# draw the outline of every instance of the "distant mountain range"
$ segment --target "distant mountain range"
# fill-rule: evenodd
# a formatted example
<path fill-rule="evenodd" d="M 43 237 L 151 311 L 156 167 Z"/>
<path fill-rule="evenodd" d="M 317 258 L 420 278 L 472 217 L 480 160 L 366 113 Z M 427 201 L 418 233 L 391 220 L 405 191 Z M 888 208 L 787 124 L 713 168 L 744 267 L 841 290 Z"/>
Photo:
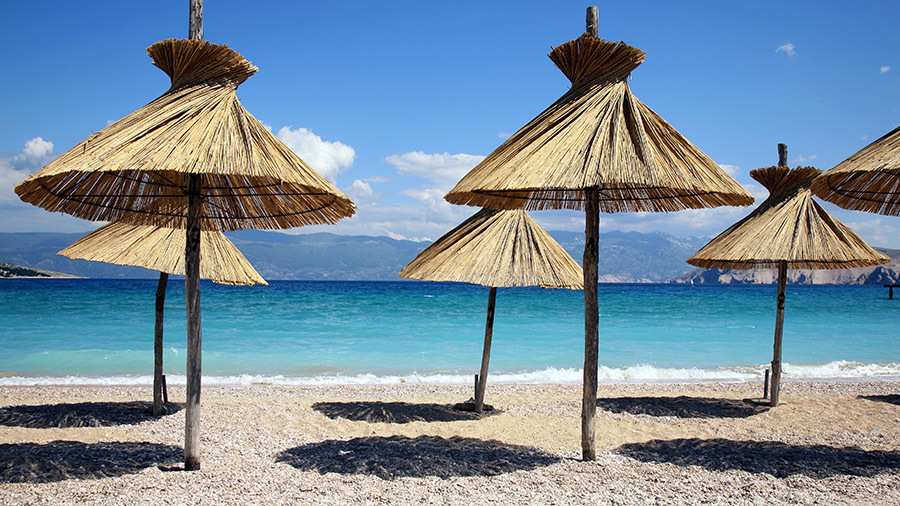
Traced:
<path fill-rule="evenodd" d="M 792 269 L 788 271 L 788 283 L 795 284 L 897 284 L 900 279 L 900 250 L 877 248 L 877 250 L 891 258 L 891 262 L 879 266 L 849 269 L 825 270 Z M 716 284 L 771 284 L 776 282 L 777 271 L 773 269 L 724 270 L 719 269 L 697 269 L 667 281 L 671 283 Z"/>
<path fill-rule="evenodd" d="M 430 243 L 391 239 L 387 237 L 347 236 L 325 233 L 291 235 L 278 232 L 252 230 L 229 233 L 229 237 L 266 280 L 401 280 L 397 273 Z M 773 270 L 726 271 L 693 269 L 685 260 L 707 243 L 708 239 L 695 237 L 679 237 L 664 233 L 613 232 L 601 233 L 599 276 L 601 282 L 650 283 L 771 283 L 774 278 Z M 69 259 L 55 253 L 83 237 L 81 233 L 0 233 L 0 261 L 14 265 L 88 278 L 156 278 L 158 273 L 146 269 Z M 800 283 L 896 283 L 900 276 L 900 250 L 879 250 L 896 260 L 889 265 L 872 268 L 835 271 L 791 271 L 790 281 Z M 581 263 L 584 241 L 582 232 L 549 232 L 577 262 Z"/>

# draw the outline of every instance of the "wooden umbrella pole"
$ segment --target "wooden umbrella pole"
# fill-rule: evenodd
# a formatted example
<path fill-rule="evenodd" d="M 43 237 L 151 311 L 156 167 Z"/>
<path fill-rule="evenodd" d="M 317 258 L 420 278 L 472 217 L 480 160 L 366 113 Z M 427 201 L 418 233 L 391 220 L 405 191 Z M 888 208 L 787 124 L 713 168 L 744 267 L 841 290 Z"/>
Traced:
<path fill-rule="evenodd" d="M 185 280 L 187 323 L 187 363 L 186 368 L 187 384 L 185 432 L 185 470 L 198 470 L 200 466 L 199 434 L 200 426 L 201 360 L 201 317 L 199 275 L 200 253 L 200 214 L 202 203 L 200 176 L 191 174 L 188 180 L 188 209 L 186 235 Z"/>
<path fill-rule="evenodd" d="M 599 210 L 599 188 L 593 187 L 585 190 L 585 210 L 586 214 L 585 227 L 585 246 L 583 260 L 584 284 L 585 338 L 585 350 L 583 376 L 582 437 L 582 445 L 583 461 L 595 460 L 594 415 L 595 417 L 598 379 L 598 297 L 597 293 L 598 281 Z"/>
<path fill-rule="evenodd" d="M 154 341 L 154 370 L 153 393 L 153 405 L 152 412 L 153 416 L 158 416 L 162 414 L 163 394 L 162 376 L 163 374 L 163 339 L 165 295 L 168 277 L 168 273 L 160 272 L 156 295 L 155 318 Z"/>
<path fill-rule="evenodd" d="M 772 376 L 770 398 L 771 407 L 777 406 L 779 400 L 780 384 L 782 369 L 781 359 L 782 355 L 782 346 L 783 326 L 785 307 L 787 268 L 787 261 L 783 260 L 778 262 L 778 287 L 776 317 L 772 367 Z M 779 156 L 778 166 L 783 167 L 788 167 L 787 154 L 787 145 L 779 143 L 777 147 Z"/>
<path fill-rule="evenodd" d="M 200 428 L 201 358 L 201 319 L 199 278 L 200 256 L 200 232 L 202 208 L 202 180 L 200 174 L 188 174 L 187 202 L 188 208 L 186 221 L 185 275 L 187 326 L 186 400 L 185 413 L 185 470 L 200 470 L 199 432 Z M 190 10 L 189 39 L 201 41 L 203 32 L 202 25 L 202 0 L 190 0 Z"/>
<path fill-rule="evenodd" d="M 599 11 L 598 6 L 589 6 L 586 11 L 586 33 L 594 37 L 599 37 Z"/>
<path fill-rule="evenodd" d="M 190 4 L 189 11 L 189 38 L 192 40 L 203 40 L 203 0 L 189 0 Z"/>
<path fill-rule="evenodd" d="M 492 330 L 494 318 L 496 297 L 496 287 L 490 287 L 484 339 L 483 354 L 478 384 L 476 391 L 475 404 L 475 411 L 479 413 L 483 412 L 483 404 L 486 385 L 486 380 L 488 373 L 492 335 Z"/>
<path fill-rule="evenodd" d="M 786 279 L 787 277 L 787 263 L 784 259 L 778 262 L 778 288 L 776 317 L 773 360 L 771 365 L 772 369 L 772 375 L 770 399 L 772 407 L 777 406 L 779 399 L 780 382 L 782 371 L 782 340 L 785 305 Z"/>
<path fill-rule="evenodd" d="M 598 362 L 598 323 L 599 315 L 597 290 L 598 284 L 599 211 L 599 187 L 592 187 L 585 190 L 585 246 L 583 259 L 585 327 L 585 351 L 583 375 L 582 424 L 582 456 L 585 461 L 596 459 L 594 429 L 594 419 L 596 410 Z M 589 6 L 586 11 L 586 34 L 599 38 L 599 12 L 597 6 Z"/>

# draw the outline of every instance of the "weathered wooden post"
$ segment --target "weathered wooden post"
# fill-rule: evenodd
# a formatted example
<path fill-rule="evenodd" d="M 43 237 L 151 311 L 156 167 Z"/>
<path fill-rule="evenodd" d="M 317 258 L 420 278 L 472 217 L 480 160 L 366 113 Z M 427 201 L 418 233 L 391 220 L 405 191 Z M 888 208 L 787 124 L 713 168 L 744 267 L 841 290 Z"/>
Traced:
<path fill-rule="evenodd" d="M 187 345 L 185 427 L 185 470 L 200 470 L 199 434 L 200 428 L 201 360 L 201 317 L 199 275 L 200 253 L 200 225 L 203 199 L 201 175 L 191 173 L 187 178 L 187 197 L 188 209 L 186 222 L 185 279 L 187 326 Z M 202 20 L 202 0 L 190 0 L 189 38 L 193 40 L 202 40 L 203 35 Z"/>
<path fill-rule="evenodd" d="M 584 461 L 596 459 L 594 429 L 594 419 L 596 408 L 598 377 L 598 299 L 597 294 L 598 276 L 599 210 L 599 187 L 592 187 L 585 190 L 585 245 L 583 257 L 585 329 L 585 352 L 583 374 L 582 425 L 582 452 Z M 586 34 L 599 38 L 598 23 L 598 6 L 589 6 L 586 12 Z"/>
<path fill-rule="evenodd" d="M 480 372 L 476 389 L 475 406 L 475 412 L 482 413 L 490 355 L 492 335 L 492 328 L 494 319 L 496 295 L 496 287 L 490 287 L 489 292 L 489 298 L 486 321 L 482 360 Z"/>
<path fill-rule="evenodd" d="M 787 277 L 787 260 L 780 260 L 778 263 L 778 286 L 776 319 L 774 341 L 774 349 L 772 365 L 772 375 L 770 399 L 771 406 L 777 406 L 779 399 L 780 382 L 782 371 L 781 356 L 782 358 L 782 340 L 785 305 L 786 279 Z M 787 146 L 784 144 L 778 144 L 779 159 L 778 166 L 787 167 Z"/>
<path fill-rule="evenodd" d="M 153 405 L 152 412 L 153 416 L 158 416 L 162 414 L 163 396 L 164 389 L 163 378 L 163 341 L 165 298 L 168 277 L 168 273 L 160 272 L 156 295 L 155 316 L 154 341 L 154 368 L 153 391 Z"/>

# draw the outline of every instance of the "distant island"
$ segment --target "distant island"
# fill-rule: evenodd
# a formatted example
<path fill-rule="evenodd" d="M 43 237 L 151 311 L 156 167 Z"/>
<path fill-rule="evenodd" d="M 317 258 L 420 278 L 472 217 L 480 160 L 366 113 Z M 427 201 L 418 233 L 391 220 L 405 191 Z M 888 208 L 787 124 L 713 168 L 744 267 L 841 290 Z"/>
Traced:
<path fill-rule="evenodd" d="M 0 278 L 80 278 L 80 276 L 32 268 L 1 262 L 0 263 Z"/>
<path fill-rule="evenodd" d="M 266 280 L 336 280 L 401 281 L 397 273 L 431 243 L 394 239 L 382 236 L 346 236 L 329 233 L 291 234 L 269 231 L 248 230 L 228 233 L 229 237 Z M 676 236 L 660 232 L 648 233 L 613 231 L 601 234 L 599 249 L 599 278 L 601 283 L 768 284 L 775 281 L 774 269 L 728 270 L 693 269 L 685 260 L 707 243 L 709 238 Z M 64 277 L 140 279 L 157 278 L 157 272 L 140 268 L 69 259 L 55 254 L 80 238 L 85 234 L 35 232 L 31 233 L 0 233 L 0 265 L 0 277 Z M 878 249 L 893 259 L 891 263 L 878 267 L 838 270 L 789 270 L 789 282 L 803 284 L 896 284 L 900 278 L 900 250 Z M 585 236 L 580 232 L 552 231 L 550 233 L 577 262 L 581 263 Z"/>

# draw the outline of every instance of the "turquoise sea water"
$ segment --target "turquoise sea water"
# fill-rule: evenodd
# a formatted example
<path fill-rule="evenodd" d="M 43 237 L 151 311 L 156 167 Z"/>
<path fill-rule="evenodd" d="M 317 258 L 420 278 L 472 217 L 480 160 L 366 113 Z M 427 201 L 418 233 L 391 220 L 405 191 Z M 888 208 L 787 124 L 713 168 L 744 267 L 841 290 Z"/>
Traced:
<path fill-rule="evenodd" d="M 488 288 L 463 284 L 412 282 L 273 281 L 269 287 L 231 287 L 202 282 L 204 381 L 208 384 L 285 383 L 301 384 L 422 382 L 470 384 L 480 364 Z M 764 365 L 771 361 L 776 299 L 775 286 L 600 285 L 600 381 L 759 380 Z M 103 280 L 15 279 L 0 282 L 0 384 L 69 383 L 149 383 L 153 361 L 152 351 L 156 280 Z M 887 289 L 877 286 L 799 286 L 788 286 L 784 340 L 785 378 L 900 377 L 900 341 L 895 330 L 900 311 L 900 300 L 887 300 Z M 583 358 L 583 300 L 581 291 L 499 288 L 491 360 L 491 382 L 580 383 Z M 165 368 L 170 383 L 183 382 L 185 355 L 184 280 L 171 279 L 166 297 Z"/>

